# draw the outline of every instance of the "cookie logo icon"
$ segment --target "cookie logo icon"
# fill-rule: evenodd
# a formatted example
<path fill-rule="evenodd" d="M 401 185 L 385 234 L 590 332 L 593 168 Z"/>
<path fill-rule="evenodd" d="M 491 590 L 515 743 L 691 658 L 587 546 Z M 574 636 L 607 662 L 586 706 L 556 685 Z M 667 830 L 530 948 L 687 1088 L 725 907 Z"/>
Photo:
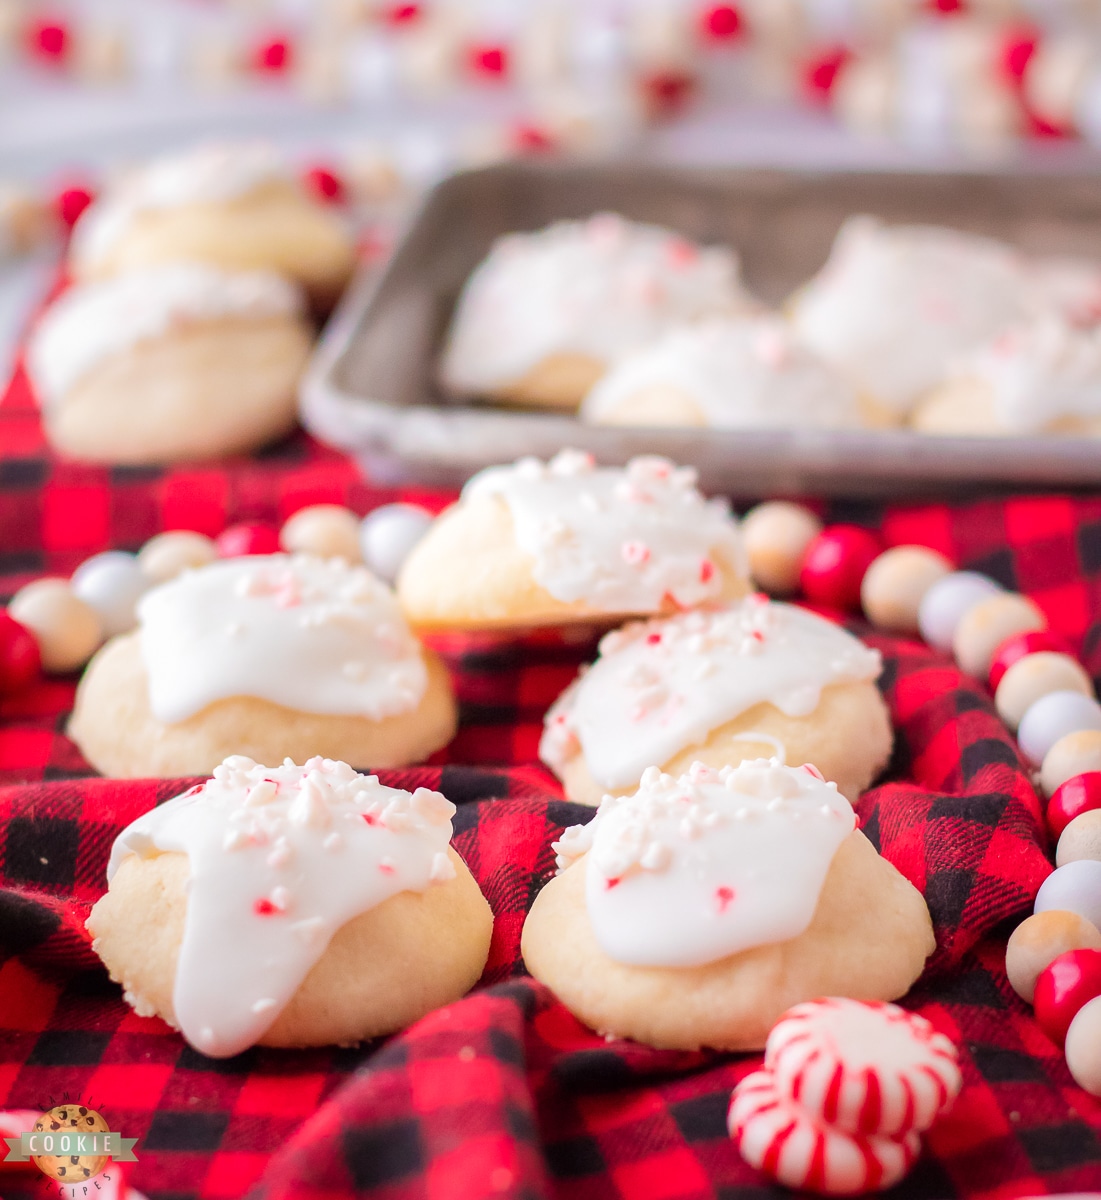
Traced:
<path fill-rule="evenodd" d="M 32 1160 L 46 1176 L 61 1183 L 79 1183 L 93 1178 L 105 1170 L 110 1155 L 85 1152 L 100 1145 L 101 1139 L 79 1136 L 110 1133 L 109 1127 L 103 1117 L 93 1109 L 80 1105 L 63 1104 L 50 1109 L 34 1124 L 34 1132 L 44 1135 L 51 1135 L 49 1149 L 63 1152 L 33 1155 Z M 47 1137 L 38 1139 L 44 1149 L 47 1145 Z"/>

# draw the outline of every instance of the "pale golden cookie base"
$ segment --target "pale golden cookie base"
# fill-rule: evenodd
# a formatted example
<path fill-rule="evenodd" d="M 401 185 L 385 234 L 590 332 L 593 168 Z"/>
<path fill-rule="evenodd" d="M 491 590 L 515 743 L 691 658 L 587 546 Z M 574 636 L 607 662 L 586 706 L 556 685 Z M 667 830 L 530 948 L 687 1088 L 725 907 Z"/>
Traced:
<path fill-rule="evenodd" d="M 427 689 L 416 709 L 375 722 L 360 716 L 333 716 L 294 711 L 255 697 L 240 696 L 218 701 L 186 720 L 169 726 L 156 720 L 149 708 L 147 677 L 140 649 L 140 634 L 136 632 L 111 639 L 92 659 L 79 685 L 68 732 L 89 762 L 102 774 L 114 778 L 171 777 L 209 774 L 226 756 L 241 754 L 263 763 L 279 763 L 287 756 L 300 764 L 316 754 L 370 770 L 401 766 L 420 761 L 452 740 L 457 724 L 457 714 L 448 672 L 439 658 L 428 650 L 423 651 L 428 674 Z"/>
<path fill-rule="evenodd" d="M 574 1015 L 599 1033 L 629 1038 L 660 1048 L 691 1050 L 707 1047 L 728 1051 L 760 1050 L 777 1019 L 792 1005 L 825 995 L 888 1001 L 903 996 L 919 976 L 936 943 L 923 896 L 856 831 L 836 851 L 810 925 L 799 937 L 787 942 L 754 948 L 701 967 L 680 969 L 630 966 L 611 960 L 598 945 L 587 912 L 585 896 L 586 862 L 584 858 L 547 884 L 535 901 L 522 930 L 521 949 L 529 973 L 549 987 Z"/>
<path fill-rule="evenodd" d="M 641 389 L 624 398 L 618 405 L 591 416 L 583 413 L 584 419 L 591 424 L 630 427 L 679 427 L 704 428 L 708 426 L 706 414 L 686 392 L 670 385 L 652 385 Z"/>
<path fill-rule="evenodd" d="M 300 1047 L 353 1043 L 399 1031 L 437 1008 L 459 999 L 479 980 L 488 955 L 494 917 L 464 861 L 451 849 L 447 850 L 457 877 L 420 893 L 404 891 L 343 925 L 285 1008 L 258 1043 L 271 1047 Z M 189 864 L 186 854 L 168 853 L 146 858 L 131 856 L 122 861 L 106 895 L 94 907 L 88 922 L 96 950 L 114 979 L 133 997 L 140 1011 L 152 1010 L 176 1028 L 173 991 L 186 914 Z"/>
<path fill-rule="evenodd" d="M 778 738 L 785 745 L 787 766 L 811 763 L 853 803 L 885 766 L 892 751 L 893 737 L 889 713 L 875 685 L 868 682 L 838 684 L 823 689 L 818 706 L 808 717 L 790 717 L 769 703 L 760 704 L 712 731 L 703 743 L 688 747 L 662 766 L 660 770 L 675 777 L 685 773 L 695 760 L 717 769 L 749 759 L 772 757 L 777 751 L 769 742 L 735 739 L 734 734 L 759 733 Z M 596 806 L 608 790 L 594 780 L 581 753 L 569 759 L 559 772 L 566 796 L 573 802 Z M 638 783 L 612 792 L 621 795 L 633 793 Z"/>
<path fill-rule="evenodd" d="M 587 393 L 607 370 L 608 363 L 586 355 L 575 353 L 561 353 L 549 356 L 516 381 L 487 391 L 486 398 L 497 402 L 526 407 L 550 408 L 558 410 L 575 411 Z"/>
<path fill-rule="evenodd" d="M 929 394 L 917 407 L 911 417 L 911 426 L 920 433 L 947 436 L 1022 436 L 1016 431 L 1006 428 L 1001 422 L 996 410 L 993 394 L 988 384 L 977 378 L 962 377 L 946 383 Z M 1045 433 L 1096 436 L 1101 435 L 1101 417 L 1090 420 L 1072 416 L 1061 418 L 1045 429 Z"/>
<path fill-rule="evenodd" d="M 295 280 L 306 289 L 317 304 L 328 305 L 335 301 L 353 271 L 355 260 L 354 242 L 340 220 L 323 206 L 310 200 L 291 184 L 274 181 L 235 199 L 148 210 L 139 213 L 102 258 L 72 262 L 74 276 L 80 280 L 109 278 L 131 270 L 184 261 L 206 262 L 226 270 L 270 270 Z"/>
<path fill-rule="evenodd" d="M 659 614 L 602 611 L 582 602 L 565 603 L 554 598 L 532 578 L 533 560 L 517 546 L 508 502 L 495 494 L 460 501 L 442 513 L 406 559 L 396 584 L 398 597 L 408 621 L 423 629 L 505 629 L 578 623 L 617 624 L 631 615 L 668 615 L 676 610 L 668 606 Z M 738 566 L 713 550 L 712 556 L 723 577 L 723 589 L 716 602 L 734 601 L 747 593 L 749 584 L 738 574 Z"/>
<path fill-rule="evenodd" d="M 197 323 L 133 346 L 100 362 L 44 413 L 44 427 L 51 445 L 65 455 L 93 462 L 135 465 L 206 459 L 249 451 L 288 433 L 295 425 L 298 381 L 313 346 L 308 324 L 292 316 L 257 319 L 231 318 Z"/>

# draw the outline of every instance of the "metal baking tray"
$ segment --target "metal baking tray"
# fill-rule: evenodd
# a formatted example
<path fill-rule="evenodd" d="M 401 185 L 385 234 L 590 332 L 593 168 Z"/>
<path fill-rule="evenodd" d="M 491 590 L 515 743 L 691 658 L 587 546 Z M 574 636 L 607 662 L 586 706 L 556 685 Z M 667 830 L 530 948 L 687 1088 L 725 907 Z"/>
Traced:
<path fill-rule="evenodd" d="M 429 193 L 385 267 L 356 280 L 327 327 L 302 385 L 301 420 L 316 436 L 353 454 L 375 479 L 456 486 L 481 467 L 530 454 L 546 457 L 565 445 L 591 450 L 602 463 L 622 462 L 634 454 L 659 452 L 698 468 L 704 488 L 746 498 L 767 494 L 877 496 L 962 493 L 995 488 L 1078 487 L 1101 484 L 1101 441 L 1070 437 L 998 438 L 931 437 L 904 431 L 721 431 L 593 427 L 570 416 L 448 400 L 435 385 L 436 360 L 458 292 L 498 235 L 606 210 L 668 226 L 699 242 L 729 244 L 739 253 L 747 284 L 765 301 L 778 304 L 823 264 L 838 227 L 853 212 L 869 212 L 895 222 L 931 222 L 998 236 L 1034 253 L 1081 254 L 1101 261 L 1101 175 L 1069 174 L 842 172 L 674 168 L 633 164 L 555 166 L 517 162 L 454 175 Z"/>

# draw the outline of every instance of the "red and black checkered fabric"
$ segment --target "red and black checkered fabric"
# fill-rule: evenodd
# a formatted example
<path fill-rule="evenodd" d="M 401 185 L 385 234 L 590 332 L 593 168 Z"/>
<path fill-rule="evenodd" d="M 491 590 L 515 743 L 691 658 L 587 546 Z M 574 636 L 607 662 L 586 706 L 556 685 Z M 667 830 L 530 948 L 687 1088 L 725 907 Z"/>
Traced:
<path fill-rule="evenodd" d="M 382 1044 L 305 1052 L 254 1050 L 227 1062 L 204 1059 L 159 1021 L 133 1015 L 92 955 L 82 924 L 101 891 L 111 839 L 135 816 L 191 782 L 120 783 L 95 779 L 63 732 L 74 681 L 52 681 L 0 706 L 0 853 L 0 1108 L 34 1108 L 65 1092 L 94 1102 L 126 1137 L 139 1137 L 133 1183 L 153 1200 L 217 1197 L 463 1200 L 478 1197 L 662 1200 L 780 1195 L 739 1159 L 724 1131 L 731 1086 L 759 1064 L 759 1057 L 661 1052 L 596 1037 L 523 973 L 517 947 L 524 914 L 552 869 L 551 840 L 590 812 L 567 804 L 534 756 L 542 714 L 590 650 L 547 635 L 520 641 L 442 639 L 461 702 L 460 736 L 431 766 L 382 774 L 388 784 L 437 786 L 458 804 L 456 843 L 495 910 L 495 936 L 485 976 L 473 994 Z M 951 1115 L 930 1133 L 921 1161 L 896 1195 L 941 1200 L 1101 1188 L 1101 1103 L 1075 1087 L 1062 1058 L 1005 981 L 1003 942 L 1050 868 L 1036 793 L 985 691 L 938 655 L 913 642 L 873 637 L 886 659 L 882 684 L 896 728 L 896 751 L 884 779 L 859 805 L 864 831 L 927 896 L 939 948 L 907 1001 L 961 1045 L 965 1088 Z M 259 459 L 193 469 L 118 471 L 59 464 L 44 450 L 20 381 L 0 407 L 0 587 L 9 591 L 29 575 L 70 571 L 84 556 L 109 547 L 135 548 L 164 527 L 213 531 L 239 519 L 279 521 L 304 504 L 335 500 L 362 511 L 399 493 L 366 485 L 347 461 L 301 437 Z M 1092 672 L 1101 662 L 1101 498 L 1032 497 L 969 504 L 835 509 L 832 515 L 878 525 L 888 543 L 925 543 L 1034 596 L 1055 626 L 1079 642 Z M 0 1170 L 3 1200 L 43 1195 L 43 1187 Z M 439 508 L 446 496 L 400 494 Z"/>

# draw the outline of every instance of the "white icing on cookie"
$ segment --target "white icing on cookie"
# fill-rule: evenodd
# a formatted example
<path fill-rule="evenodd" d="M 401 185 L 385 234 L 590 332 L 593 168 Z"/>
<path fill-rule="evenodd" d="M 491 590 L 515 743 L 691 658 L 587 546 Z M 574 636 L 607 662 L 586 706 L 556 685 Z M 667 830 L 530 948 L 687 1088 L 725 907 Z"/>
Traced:
<path fill-rule="evenodd" d="M 472 477 L 462 492 L 464 500 L 498 494 L 509 505 L 517 545 L 533 559 L 532 576 L 552 596 L 565 603 L 581 601 L 602 612 L 659 612 L 668 596 L 680 607 L 693 607 L 722 595 L 725 579 L 717 558 L 736 565 L 740 575 L 748 575 L 738 530 L 724 501 L 705 499 L 695 487 L 696 472 L 659 457 L 638 457 L 623 468 L 598 468 L 590 455 L 564 449 L 546 464 L 532 457 L 507 466 L 489 468 Z"/>
<path fill-rule="evenodd" d="M 1101 320 L 1101 263 L 1081 258 L 1051 256 L 1038 258 L 1029 264 L 1030 283 L 1039 308 L 1053 310 L 1075 325 L 1084 327 L 1098 324 Z"/>
<path fill-rule="evenodd" d="M 737 257 L 726 247 L 700 247 L 663 228 L 630 222 L 609 212 L 581 222 L 563 220 L 539 232 L 513 234 L 498 240 L 483 263 L 471 274 L 458 303 L 440 369 L 444 384 L 461 392 L 510 385 L 551 355 L 578 353 L 609 363 L 646 344 L 673 325 L 718 312 L 744 310 L 752 304 L 739 282 Z"/>
<path fill-rule="evenodd" d="M 87 267 L 106 257 L 143 212 L 233 200 L 274 181 L 293 179 L 287 167 L 273 147 L 263 143 L 208 143 L 156 158 L 129 176 L 86 210 L 74 227 L 70 251 L 75 262 Z"/>
<path fill-rule="evenodd" d="M 642 348 L 623 360 L 598 382 L 582 404 L 581 418 L 599 424 L 606 415 L 626 410 L 631 399 L 649 388 L 669 388 L 683 394 L 699 408 L 709 427 L 729 429 L 760 428 L 857 428 L 863 425 L 855 391 L 846 378 L 798 342 L 788 324 L 775 316 L 713 318 L 669 332 L 650 348 Z"/>
<path fill-rule="evenodd" d="M 812 714 L 825 686 L 878 678 L 881 656 L 835 624 L 805 610 L 756 595 L 718 611 L 685 613 L 671 618 L 630 624 L 605 636 L 597 660 L 549 709 L 539 750 L 541 759 L 558 772 L 580 751 L 593 778 L 602 788 L 615 789 L 633 786 L 650 763 L 666 763 L 688 747 L 702 743 L 713 730 L 766 701 L 793 718 Z"/>
<path fill-rule="evenodd" d="M 697 967 L 754 947 L 787 941 L 801 934 L 811 922 L 833 856 L 857 823 L 851 804 L 811 767 L 783 767 L 774 759 L 758 759 L 716 771 L 696 762 L 685 776 L 674 778 L 651 766 L 643 775 L 638 792 L 628 797 L 606 797 L 588 825 L 571 827 L 554 846 L 561 870 L 586 855 L 586 906 L 599 945 L 614 960 L 636 966 Z"/>
<path fill-rule="evenodd" d="M 838 234 L 827 265 L 793 298 L 792 317 L 797 333 L 813 350 L 848 373 L 860 391 L 903 415 L 923 394 L 942 380 L 952 360 L 1026 315 L 1030 307 L 1024 262 L 1008 245 L 954 230 L 921 226 L 888 227 L 872 217 L 862 216 L 849 219 Z"/>
<path fill-rule="evenodd" d="M 253 696 L 300 712 L 360 716 L 376 721 L 414 709 L 427 689 L 427 673 L 419 643 L 409 631 L 393 593 L 365 569 L 337 559 L 277 555 L 234 558 L 190 571 L 146 593 L 138 604 L 142 656 L 148 677 L 150 709 L 158 720 L 169 724 L 187 719 L 213 702 L 237 696 Z"/>
<path fill-rule="evenodd" d="M 302 308 L 302 296 L 292 283 L 270 272 L 227 272 L 203 264 L 182 263 L 131 272 L 117 278 L 71 287 L 46 311 L 34 329 L 28 349 L 28 370 L 42 406 L 57 403 L 72 386 L 102 361 L 141 342 L 165 337 L 188 324 L 228 317 L 259 318 L 297 314 Z"/>
<path fill-rule="evenodd" d="M 455 806 L 440 794 L 420 787 L 413 794 L 387 787 L 342 763 L 315 757 L 300 767 L 287 760 L 282 767 L 268 768 L 236 755 L 215 769 L 213 779 L 139 817 L 115 840 L 108 868 L 109 882 L 124 858 L 170 852 L 187 854 L 190 866 L 185 925 L 174 982 L 173 1007 L 180 1031 L 193 1046 L 214 1058 L 235 1055 L 256 1042 L 272 1026 L 340 927 L 402 891 L 424 892 L 431 884 L 453 878 L 456 870 L 447 855 Z"/>
<path fill-rule="evenodd" d="M 1101 327 L 1078 329 L 1059 317 L 1050 315 L 1008 330 L 957 363 L 952 376 L 976 379 L 988 386 L 1000 427 L 1017 434 L 1039 433 L 1050 428 L 1062 418 L 1075 418 L 1096 421 L 1101 417 Z"/>

